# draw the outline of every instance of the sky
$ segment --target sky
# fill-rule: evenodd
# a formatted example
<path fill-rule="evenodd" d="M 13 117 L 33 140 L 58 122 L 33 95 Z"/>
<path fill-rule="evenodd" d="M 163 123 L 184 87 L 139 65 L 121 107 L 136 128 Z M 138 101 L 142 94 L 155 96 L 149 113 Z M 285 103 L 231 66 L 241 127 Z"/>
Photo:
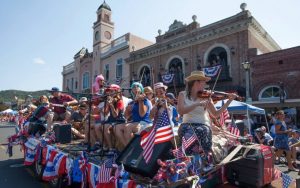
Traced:
<path fill-rule="evenodd" d="M 62 67 L 72 62 L 75 54 L 83 47 L 87 47 L 91 53 L 93 38 L 92 24 L 96 21 L 96 11 L 104 0 L 2 0 L 0 8 L 0 90 L 14 89 L 28 91 L 49 89 L 55 86 L 62 88 Z M 105 0 L 112 10 L 112 20 L 115 24 L 115 38 L 129 32 L 133 34 L 154 42 L 159 30 L 166 32 L 175 19 L 187 24 L 192 23 L 192 16 L 196 15 L 201 27 L 218 21 L 241 12 L 240 6 L 243 2 L 247 3 L 247 9 L 279 45 L 283 49 L 300 45 L 300 9 L 300 0 L 250 0 L 246 1 L 232 0 L 213 0 Z"/>

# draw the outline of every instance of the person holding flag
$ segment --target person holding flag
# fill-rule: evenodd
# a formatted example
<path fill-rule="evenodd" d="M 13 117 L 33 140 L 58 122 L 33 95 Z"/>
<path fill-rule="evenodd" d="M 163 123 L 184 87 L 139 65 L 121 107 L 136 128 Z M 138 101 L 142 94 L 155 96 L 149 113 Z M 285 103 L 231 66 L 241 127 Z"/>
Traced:
<path fill-rule="evenodd" d="M 222 112 L 227 109 L 230 103 L 236 98 L 236 94 L 228 94 L 228 100 L 218 111 L 215 107 L 213 101 L 209 98 L 198 98 L 198 93 L 203 92 L 206 84 L 210 79 L 210 77 L 206 77 L 203 71 L 193 71 L 189 77 L 185 78 L 186 84 L 186 90 L 181 92 L 180 93 L 178 99 L 178 110 L 179 114 L 183 116 L 183 121 L 180 127 L 178 132 L 180 138 L 185 137 L 187 140 L 195 134 L 198 140 L 192 144 L 194 145 L 186 149 L 186 154 L 197 154 L 197 146 L 201 147 L 206 154 L 210 153 L 212 146 L 212 133 L 210 125 L 210 115 L 214 117 L 219 117 Z"/>

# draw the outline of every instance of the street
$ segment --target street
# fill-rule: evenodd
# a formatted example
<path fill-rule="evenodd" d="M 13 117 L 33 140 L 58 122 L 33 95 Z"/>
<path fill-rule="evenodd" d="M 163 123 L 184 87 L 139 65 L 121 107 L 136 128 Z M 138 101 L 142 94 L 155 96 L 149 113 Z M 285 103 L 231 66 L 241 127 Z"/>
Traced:
<path fill-rule="evenodd" d="M 3 122 L 0 125 L 0 166 L 1 171 L 0 172 L 0 183 L 1 187 L 6 188 L 22 188 L 26 187 L 37 188 L 44 188 L 49 187 L 48 184 L 38 181 L 34 176 L 33 170 L 28 167 L 23 166 L 23 154 L 20 150 L 20 146 L 14 146 L 13 149 L 13 157 L 9 158 L 7 154 L 6 153 L 7 147 L 6 142 L 7 144 L 7 137 L 15 133 L 15 128 L 12 126 L 3 126 Z"/>

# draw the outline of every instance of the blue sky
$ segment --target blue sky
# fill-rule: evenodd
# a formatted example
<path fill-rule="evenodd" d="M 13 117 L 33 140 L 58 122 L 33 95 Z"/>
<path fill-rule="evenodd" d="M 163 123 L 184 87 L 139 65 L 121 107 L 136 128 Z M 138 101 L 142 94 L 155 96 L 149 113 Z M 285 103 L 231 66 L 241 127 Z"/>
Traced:
<path fill-rule="evenodd" d="M 1 1 L 0 12 L 0 90 L 15 89 L 29 91 L 48 89 L 54 86 L 61 88 L 62 82 L 62 66 L 72 62 L 74 54 L 80 50 L 83 46 L 88 48 L 90 52 L 92 48 L 92 27 L 93 23 L 96 19 L 96 10 L 102 4 L 103 0 L 5 0 Z M 300 5 L 300 0 L 294 0 L 279 1 L 269 0 L 253 0 L 243 1 L 233 0 L 219 1 L 213 0 L 209 1 L 199 0 L 125 0 L 106 0 L 113 12 L 112 19 L 115 24 L 115 38 L 129 32 L 154 42 L 157 35 L 157 30 L 160 29 L 164 32 L 168 30 L 169 25 L 176 19 L 189 24 L 192 20 L 192 15 L 196 15 L 201 27 L 236 14 L 240 11 L 239 5 L 243 2 L 247 3 L 247 10 L 250 10 L 252 14 L 283 49 L 300 45 L 300 27 L 299 23 L 300 15 L 299 9 Z"/>

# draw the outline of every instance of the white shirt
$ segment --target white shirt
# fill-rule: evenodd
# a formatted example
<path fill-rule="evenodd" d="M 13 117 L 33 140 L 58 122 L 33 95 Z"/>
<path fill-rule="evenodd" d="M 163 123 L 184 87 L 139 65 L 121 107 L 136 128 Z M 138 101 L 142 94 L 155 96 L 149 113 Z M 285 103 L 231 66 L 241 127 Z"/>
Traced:
<path fill-rule="evenodd" d="M 188 113 L 183 115 L 183 123 L 200 123 L 205 124 L 209 126 L 210 126 L 210 120 L 208 111 L 202 106 L 198 106 Z M 195 103 L 199 103 L 201 101 L 200 99 L 196 99 L 195 101 L 188 99 L 186 95 L 186 92 L 184 92 L 184 105 L 189 106 Z"/>

